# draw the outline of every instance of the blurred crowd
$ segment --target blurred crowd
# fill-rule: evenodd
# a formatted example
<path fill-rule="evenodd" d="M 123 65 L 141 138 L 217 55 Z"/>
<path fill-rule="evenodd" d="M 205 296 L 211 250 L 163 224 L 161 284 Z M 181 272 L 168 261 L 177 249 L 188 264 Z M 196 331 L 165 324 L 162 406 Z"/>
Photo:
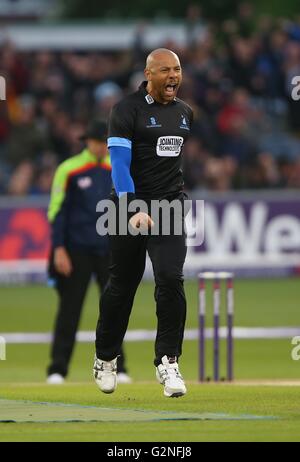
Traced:
<path fill-rule="evenodd" d="M 243 3 L 235 18 L 218 24 L 203 20 L 199 7 L 191 6 L 186 17 L 187 46 L 183 48 L 172 39 L 162 45 L 178 52 L 184 71 L 184 79 L 179 95 L 193 107 L 195 118 L 192 134 L 184 150 L 184 170 L 186 187 L 190 190 L 197 188 L 224 191 L 235 189 L 281 188 L 300 188 L 300 102 L 291 98 L 293 76 L 300 75 L 300 18 L 296 21 L 266 17 L 256 19 L 250 3 Z M 143 35 L 148 25 L 143 24 L 138 28 L 135 43 L 130 51 L 106 52 L 20 52 L 9 42 L 2 43 L 0 54 L 0 75 L 5 76 L 7 83 L 7 102 L 0 104 L 0 193 L 13 195 L 44 194 L 49 192 L 54 171 L 59 162 L 83 149 L 79 138 L 91 118 L 107 118 L 111 108 L 123 95 L 136 90 L 143 77 L 143 68 L 147 51 L 143 45 Z"/>

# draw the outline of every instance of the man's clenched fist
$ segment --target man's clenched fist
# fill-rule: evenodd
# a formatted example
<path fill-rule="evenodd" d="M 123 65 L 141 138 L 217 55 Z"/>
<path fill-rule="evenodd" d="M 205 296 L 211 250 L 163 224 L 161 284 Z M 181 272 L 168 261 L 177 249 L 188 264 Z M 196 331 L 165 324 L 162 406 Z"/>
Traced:
<path fill-rule="evenodd" d="M 132 227 L 137 230 L 146 230 L 153 227 L 154 226 L 154 222 L 153 221 L 149 215 L 143 212 L 139 212 L 130 218 L 129 222 Z"/>

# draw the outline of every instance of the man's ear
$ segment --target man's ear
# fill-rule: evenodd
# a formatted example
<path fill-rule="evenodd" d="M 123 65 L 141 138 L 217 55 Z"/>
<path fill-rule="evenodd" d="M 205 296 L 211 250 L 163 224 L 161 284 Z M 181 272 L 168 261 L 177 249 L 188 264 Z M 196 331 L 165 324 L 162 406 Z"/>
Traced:
<path fill-rule="evenodd" d="M 150 73 L 149 69 L 145 68 L 144 70 L 144 74 L 147 81 L 151 81 L 151 71 Z"/>

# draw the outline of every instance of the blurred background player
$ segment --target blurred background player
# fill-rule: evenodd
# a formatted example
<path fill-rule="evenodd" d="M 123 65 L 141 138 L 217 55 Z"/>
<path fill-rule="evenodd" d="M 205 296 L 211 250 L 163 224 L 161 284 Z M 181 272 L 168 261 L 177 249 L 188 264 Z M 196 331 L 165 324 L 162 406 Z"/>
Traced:
<path fill-rule="evenodd" d="M 100 200 L 108 198 L 111 188 L 111 167 L 106 144 L 107 131 L 105 122 L 94 120 L 80 140 L 86 140 L 86 148 L 80 153 L 63 162 L 56 171 L 53 182 L 48 217 L 52 227 L 52 249 L 49 268 L 49 273 L 59 297 L 59 304 L 51 353 L 51 363 L 47 370 L 48 374 L 47 383 L 52 384 L 62 384 L 67 374 L 84 300 L 92 275 L 94 275 L 102 292 L 108 279 L 108 269 L 109 261 L 107 237 L 98 235 L 96 231 L 96 205 Z M 118 383 L 130 383 L 131 379 L 126 372 L 123 351 L 118 359 Z"/>

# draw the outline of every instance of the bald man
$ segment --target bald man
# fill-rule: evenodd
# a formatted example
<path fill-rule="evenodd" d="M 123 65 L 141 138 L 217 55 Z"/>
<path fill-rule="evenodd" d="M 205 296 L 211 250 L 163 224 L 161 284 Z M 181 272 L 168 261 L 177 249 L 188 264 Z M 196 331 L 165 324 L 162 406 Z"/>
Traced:
<path fill-rule="evenodd" d="M 96 356 L 94 366 L 94 376 L 97 384 L 104 393 L 112 393 L 116 387 L 116 361 L 127 327 L 136 291 L 144 272 L 147 251 L 154 270 L 156 311 L 158 324 L 155 345 L 155 357 L 156 377 L 164 387 L 164 396 L 169 397 L 179 397 L 186 393 L 185 383 L 179 371 L 178 360 L 182 351 L 182 344 L 186 314 L 186 303 L 183 282 L 183 269 L 186 253 L 183 211 L 177 213 L 171 210 L 166 228 L 159 223 L 168 215 L 163 207 L 160 214 L 154 218 L 152 211 L 154 203 L 167 204 L 176 203 L 183 205 L 186 197 L 183 191 L 182 164 L 182 149 L 185 141 L 188 137 L 193 117 L 191 108 L 176 96 L 182 80 L 182 70 L 178 56 L 169 49 L 157 49 L 148 55 L 144 72 L 146 79 L 140 86 L 138 91 L 126 97 L 114 107 L 110 116 L 108 142 L 112 166 L 112 178 L 114 187 L 112 195 L 115 205 L 120 210 L 123 204 L 129 203 L 128 210 L 134 208 L 126 216 L 133 233 L 122 234 L 117 228 L 117 235 L 110 235 L 111 266 L 109 282 L 100 300 L 100 314 L 96 334 Z M 175 217 L 182 223 L 181 232 L 175 231 Z M 137 200 L 142 200 L 147 209 L 133 207 Z"/>

